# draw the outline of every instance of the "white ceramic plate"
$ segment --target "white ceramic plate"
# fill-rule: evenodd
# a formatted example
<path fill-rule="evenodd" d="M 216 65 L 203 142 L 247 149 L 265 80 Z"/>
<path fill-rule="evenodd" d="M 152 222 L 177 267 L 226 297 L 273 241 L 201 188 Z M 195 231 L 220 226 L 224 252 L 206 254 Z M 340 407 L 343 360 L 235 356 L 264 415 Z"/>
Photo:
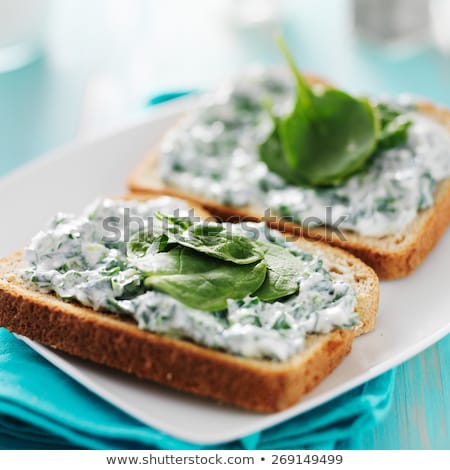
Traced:
<path fill-rule="evenodd" d="M 448 286 L 448 264 L 450 249 L 450 233 L 448 232 L 422 266 L 411 276 L 405 279 L 382 283 L 380 311 L 376 331 L 355 340 L 353 351 L 331 375 L 294 407 L 279 413 L 268 415 L 254 414 L 174 391 L 154 384 L 141 381 L 127 375 L 59 353 L 26 339 L 27 343 L 51 362 L 94 392 L 144 423 L 174 436 L 194 443 L 214 444 L 232 440 L 269 427 L 317 406 L 397 365 L 421 351 L 450 332 L 450 290 Z M 117 195 L 125 192 L 125 178 L 130 170 L 159 139 L 163 131 L 176 121 L 180 114 L 196 103 L 194 99 L 188 98 L 159 107 L 154 116 L 127 129 L 91 142 L 73 145 L 57 151 L 25 167 L 0 181 L 0 197 L 2 212 L 2 227 L 7 229 L 0 230 L 0 256 L 22 247 L 57 211 L 78 211 L 98 195 Z"/>

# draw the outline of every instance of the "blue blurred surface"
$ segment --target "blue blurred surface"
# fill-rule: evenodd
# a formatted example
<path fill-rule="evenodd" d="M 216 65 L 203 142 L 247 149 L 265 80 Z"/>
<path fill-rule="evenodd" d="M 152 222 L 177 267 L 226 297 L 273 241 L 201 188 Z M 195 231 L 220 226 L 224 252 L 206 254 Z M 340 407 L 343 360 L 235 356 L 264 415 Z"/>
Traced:
<path fill-rule="evenodd" d="M 183 89 L 203 89 L 236 72 L 252 62 L 281 63 L 281 58 L 266 28 L 238 28 L 222 20 L 230 12 L 211 6 L 216 2 L 172 0 L 161 2 L 134 0 L 127 2 L 108 0 L 68 0 L 55 3 L 48 30 L 46 57 L 20 70 L 0 76 L 0 176 L 47 151 L 70 140 L 119 126 L 147 112 L 144 105 L 152 94 Z M 352 33 L 349 11 L 350 3 L 345 0 L 295 0 L 280 2 L 280 27 L 301 68 L 320 75 L 353 91 L 391 94 L 410 92 L 450 107 L 450 72 L 444 59 L 428 44 L 414 55 L 402 55 L 356 41 Z M 450 356 L 450 339 L 448 337 L 399 368 L 393 408 L 387 419 L 362 440 L 361 448 L 450 448 L 450 377 L 447 366 Z"/>

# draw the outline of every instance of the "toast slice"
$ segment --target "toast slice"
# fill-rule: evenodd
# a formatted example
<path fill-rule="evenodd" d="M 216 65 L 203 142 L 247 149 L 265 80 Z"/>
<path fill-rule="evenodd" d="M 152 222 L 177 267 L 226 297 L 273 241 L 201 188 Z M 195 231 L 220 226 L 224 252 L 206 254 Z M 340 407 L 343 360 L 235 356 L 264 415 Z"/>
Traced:
<path fill-rule="evenodd" d="M 67 353 L 181 390 L 260 412 L 275 412 L 293 405 L 333 370 L 350 351 L 354 337 L 374 328 L 378 302 L 378 280 L 373 270 L 351 254 L 320 242 L 299 240 L 302 249 L 322 257 L 326 268 L 335 276 L 349 282 L 357 293 L 357 308 L 361 321 L 360 328 L 353 330 L 337 329 L 328 334 L 308 335 L 304 351 L 283 362 L 277 362 L 240 357 L 198 345 L 191 342 L 160 335 L 139 329 L 134 321 L 120 315 L 100 313 L 77 303 L 64 301 L 53 295 L 40 292 L 29 287 L 21 278 L 22 253 L 18 252 L 0 261 L 0 326 Z M 205 212 L 198 208 L 197 213 L 206 216 Z M 142 197 L 128 196 L 128 200 Z"/>
<path fill-rule="evenodd" d="M 345 230 L 343 239 L 339 238 L 334 232 L 322 227 L 305 229 L 294 223 L 284 221 L 274 214 L 266 215 L 266 208 L 253 205 L 238 208 L 224 205 L 197 195 L 185 192 L 182 188 L 167 185 L 159 178 L 158 167 L 160 158 L 158 149 L 154 149 L 148 156 L 129 176 L 128 183 L 130 191 L 145 193 L 164 193 L 190 200 L 203 206 L 213 214 L 224 220 L 236 220 L 240 218 L 258 221 L 265 219 L 271 227 L 311 238 L 322 240 L 349 251 L 357 256 L 373 268 L 381 279 L 393 279 L 403 277 L 414 271 L 424 260 L 440 239 L 450 223 L 450 180 L 441 181 L 435 191 L 434 205 L 420 212 L 412 223 L 399 233 L 382 237 L 362 236 L 354 232 Z M 418 105 L 419 111 L 438 121 L 450 130 L 450 111 L 436 106 L 430 103 L 423 102 Z M 315 78 L 311 82 L 318 83 L 319 79 Z"/>

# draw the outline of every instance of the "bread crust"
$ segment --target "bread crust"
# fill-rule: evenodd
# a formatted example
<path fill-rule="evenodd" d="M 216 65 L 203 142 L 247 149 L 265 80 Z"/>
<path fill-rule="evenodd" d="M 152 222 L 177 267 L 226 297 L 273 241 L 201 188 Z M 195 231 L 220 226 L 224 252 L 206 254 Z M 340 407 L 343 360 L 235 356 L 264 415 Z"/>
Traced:
<path fill-rule="evenodd" d="M 350 351 L 354 335 L 373 329 L 378 305 L 378 281 L 373 271 L 359 260 L 346 252 L 321 243 L 299 240 L 301 247 L 322 256 L 334 275 L 346 279 L 356 289 L 358 296 L 357 310 L 362 320 L 360 330 L 335 330 L 329 334 L 311 335 L 307 338 L 305 350 L 284 362 L 278 362 L 245 358 L 214 350 L 186 341 L 163 336 L 139 329 L 133 320 L 116 315 L 100 313 L 75 303 L 63 301 L 55 296 L 34 290 L 21 279 L 22 253 L 18 252 L 0 261 L 0 326 L 67 353 L 181 390 L 260 412 L 275 412 L 293 405 L 333 370 Z M 135 199 L 136 195 L 127 195 L 124 199 Z M 139 195 L 142 200 L 149 196 Z"/>
<path fill-rule="evenodd" d="M 266 220 L 271 227 L 309 238 L 323 241 L 351 252 L 373 268 L 381 279 L 395 279 L 409 275 L 422 263 L 438 242 L 450 224 L 450 179 L 441 181 L 436 188 L 434 205 L 420 212 L 414 221 L 398 234 L 379 237 L 365 236 L 346 230 L 342 230 L 343 238 L 339 238 L 335 233 L 322 227 L 305 229 L 295 223 L 283 221 L 274 214 L 267 215 L 264 207 L 248 206 L 237 208 L 227 206 L 194 194 L 184 192 L 182 188 L 167 185 L 158 177 L 159 148 L 151 151 L 146 159 L 133 170 L 128 179 L 129 191 L 146 194 L 163 193 L 187 199 L 203 206 L 210 212 L 224 220 L 238 220 L 243 219 L 259 221 Z M 450 131 L 450 110 L 440 107 L 428 102 L 422 102 L 418 105 L 419 111 L 438 121 Z M 326 84 L 327 83 L 315 77 L 310 82 Z"/>

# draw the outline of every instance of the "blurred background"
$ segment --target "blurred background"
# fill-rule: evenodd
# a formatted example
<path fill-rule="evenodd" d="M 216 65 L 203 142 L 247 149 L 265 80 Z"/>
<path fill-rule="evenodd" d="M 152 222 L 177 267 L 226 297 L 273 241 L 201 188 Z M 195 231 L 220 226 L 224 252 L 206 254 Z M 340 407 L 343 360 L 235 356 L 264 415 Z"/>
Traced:
<path fill-rule="evenodd" d="M 450 106 L 450 0 L 111 0 L 0 0 L 0 174 L 4 174 L 26 161 L 68 141 L 88 137 L 120 127 L 151 112 L 146 105 L 151 96 L 164 92 L 206 88 L 254 63 L 272 64 L 284 62 L 271 37 L 274 31 L 281 30 L 301 69 L 321 75 L 352 91 L 370 93 L 414 93 Z"/>

